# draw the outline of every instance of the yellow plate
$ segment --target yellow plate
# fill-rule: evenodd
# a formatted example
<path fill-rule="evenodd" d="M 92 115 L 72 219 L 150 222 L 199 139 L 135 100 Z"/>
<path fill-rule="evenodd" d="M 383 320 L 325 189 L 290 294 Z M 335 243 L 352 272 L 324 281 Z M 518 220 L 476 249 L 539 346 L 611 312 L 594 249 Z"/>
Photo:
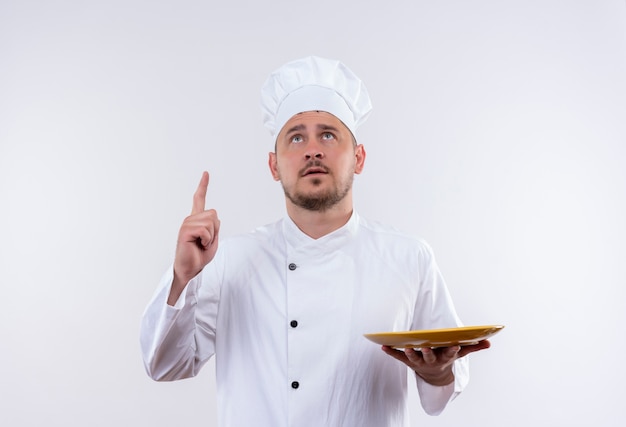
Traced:
<path fill-rule="evenodd" d="M 485 326 L 471 326 L 441 329 L 423 330 L 419 330 L 400 332 L 372 333 L 363 336 L 378 344 L 390 346 L 396 348 L 412 348 L 435 347 L 443 347 L 459 345 L 463 346 L 475 344 L 496 334 L 505 326 L 502 325 L 489 325 Z"/>

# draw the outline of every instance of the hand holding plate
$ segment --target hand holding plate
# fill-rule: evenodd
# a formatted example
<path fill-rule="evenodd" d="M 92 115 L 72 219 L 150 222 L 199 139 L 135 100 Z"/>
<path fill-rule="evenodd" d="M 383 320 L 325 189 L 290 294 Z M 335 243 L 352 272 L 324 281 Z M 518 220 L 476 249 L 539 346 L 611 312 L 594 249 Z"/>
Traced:
<path fill-rule="evenodd" d="M 473 352 L 489 348 L 491 343 L 487 340 L 483 340 L 475 344 L 462 347 L 458 345 L 449 347 L 431 348 L 426 347 L 420 349 L 410 348 L 406 348 L 402 350 L 397 350 L 389 346 L 383 345 L 382 349 L 385 353 L 402 362 L 414 371 L 423 379 L 432 385 L 441 386 L 449 384 L 454 381 L 454 375 L 452 370 L 452 366 L 455 360 Z"/>

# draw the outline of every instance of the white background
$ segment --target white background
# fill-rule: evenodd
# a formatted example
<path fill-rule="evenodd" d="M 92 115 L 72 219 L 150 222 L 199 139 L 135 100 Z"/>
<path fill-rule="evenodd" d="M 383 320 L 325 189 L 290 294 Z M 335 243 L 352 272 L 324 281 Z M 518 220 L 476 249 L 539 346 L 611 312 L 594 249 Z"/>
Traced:
<path fill-rule="evenodd" d="M 355 180 L 356 206 L 362 215 L 387 222 L 427 240 L 433 247 L 460 314 L 467 325 L 502 323 L 507 328 L 492 339 L 493 349 L 473 356 L 471 386 L 437 419 L 423 415 L 414 396 L 413 425 L 452 426 L 558 426 L 621 425 L 626 417 L 623 401 L 626 252 L 626 3 L 618 0 L 452 1 L 209 1 L 189 0 L 31 1 L 0 1 L 0 420 L 3 426 L 215 426 L 216 414 L 213 363 L 209 363 L 198 378 L 174 383 L 155 383 L 144 374 L 138 346 L 139 318 L 162 273 L 171 264 L 178 227 L 191 208 L 191 197 L 203 170 L 210 170 L 209 205 L 221 213 L 223 236 L 244 232 L 284 215 L 283 193 L 266 168 L 272 141 L 260 122 L 259 89 L 269 73 L 283 63 L 311 54 L 342 60 L 364 80 L 373 99 L 374 111 L 357 136 L 369 152 L 365 172 Z"/>

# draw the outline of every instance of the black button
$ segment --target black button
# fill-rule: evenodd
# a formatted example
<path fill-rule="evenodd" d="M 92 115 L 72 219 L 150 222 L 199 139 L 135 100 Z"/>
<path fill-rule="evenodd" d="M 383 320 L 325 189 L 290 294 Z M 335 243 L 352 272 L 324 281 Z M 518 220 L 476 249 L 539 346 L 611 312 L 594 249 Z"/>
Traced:
<path fill-rule="evenodd" d="M 298 326 L 298 322 L 296 320 L 292 320 L 290 323 L 290 325 L 292 328 L 296 328 Z"/>
<path fill-rule="evenodd" d="M 288 270 L 294 271 L 297 267 L 297 265 L 293 263 L 290 263 L 288 267 L 290 269 Z"/>
<path fill-rule="evenodd" d="M 299 382 L 295 381 L 291 383 L 291 385 L 293 389 L 297 389 L 299 386 Z"/>

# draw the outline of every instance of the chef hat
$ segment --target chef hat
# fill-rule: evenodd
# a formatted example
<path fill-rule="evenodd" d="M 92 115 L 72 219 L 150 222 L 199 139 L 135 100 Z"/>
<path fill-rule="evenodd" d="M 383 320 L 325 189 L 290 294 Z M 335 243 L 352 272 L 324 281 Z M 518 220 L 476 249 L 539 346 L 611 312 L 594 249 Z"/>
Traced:
<path fill-rule="evenodd" d="M 286 122 L 296 114 L 307 111 L 324 111 L 332 114 L 342 121 L 354 135 L 357 127 L 365 121 L 372 108 L 369 96 L 365 87 L 359 78 L 341 62 L 314 56 L 311 56 L 290 62 L 271 73 L 261 90 L 261 103 L 264 126 L 269 129 L 272 136 L 276 137 Z"/>

